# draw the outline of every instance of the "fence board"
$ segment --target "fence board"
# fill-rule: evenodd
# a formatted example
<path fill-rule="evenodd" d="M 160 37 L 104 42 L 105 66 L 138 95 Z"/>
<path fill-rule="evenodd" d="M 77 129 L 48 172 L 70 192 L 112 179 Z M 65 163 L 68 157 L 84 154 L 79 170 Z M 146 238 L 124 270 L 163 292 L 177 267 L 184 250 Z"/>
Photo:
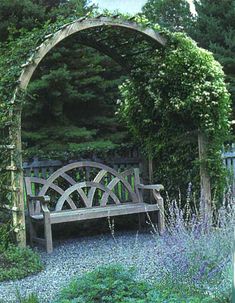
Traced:
<path fill-rule="evenodd" d="M 112 167 L 117 171 L 123 171 L 128 168 L 135 167 L 141 168 L 141 164 L 142 158 L 138 150 L 134 148 L 126 151 L 111 153 L 106 157 L 104 159 L 100 159 L 95 153 L 90 157 L 85 159 L 83 158 L 79 158 L 75 160 L 71 160 L 67 162 L 58 160 L 40 160 L 36 157 L 29 161 L 23 163 L 24 175 L 27 176 L 43 177 L 44 178 L 48 177 L 55 171 L 61 167 L 65 165 L 73 162 L 82 161 L 93 161 L 102 163 Z M 120 191 L 120 195 L 124 198 L 125 194 L 125 188 L 120 184 L 121 188 L 117 189 L 116 187 L 115 191 Z M 83 172 L 89 177 L 91 172 L 88 170 Z M 107 181 L 111 182 L 111 179 Z"/>
<path fill-rule="evenodd" d="M 31 161 L 25 162 L 23 163 L 24 175 L 27 176 L 37 176 L 48 177 L 55 171 L 61 167 L 69 163 L 83 160 L 99 162 L 107 165 L 112 167 L 119 172 L 132 167 L 139 167 L 143 173 L 143 165 L 142 158 L 138 150 L 134 148 L 120 153 L 115 152 L 104 159 L 100 159 L 95 153 L 89 158 L 86 159 L 82 158 L 76 160 L 72 160 L 68 162 L 65 162 L 57 160 L 40 160 L 36 157 Z M 224 164 L 230 172 L 230 175 L 233 194 L 235 197 L 235 143 L 233 143 L 228 150 L 222 152 L 222 156 Z M 118 184 L 114 191 L 124 198 L 125 194 L 126 196 L 125 190 L 121 184 Z M 86 173 L 89 174 L 88 170 Z"/>
<path fill-rule="evenodd" d="M 233 143 L 227 151 L 223 151 L 222 154 L 222 156 L 224 164 L 230 173 L 230 181 L 232 188 L 233 196 L 235 196 L 235 143 Z"/>

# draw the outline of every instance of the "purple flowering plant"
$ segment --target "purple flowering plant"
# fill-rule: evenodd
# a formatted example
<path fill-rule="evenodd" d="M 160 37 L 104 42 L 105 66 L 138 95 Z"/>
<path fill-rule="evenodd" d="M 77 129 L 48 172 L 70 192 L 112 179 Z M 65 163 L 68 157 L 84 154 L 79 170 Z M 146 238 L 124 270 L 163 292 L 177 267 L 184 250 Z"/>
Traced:
<path fill-rule="evenodd" d="M 235 208 L 234 199 L 230 192 L 225 196 L 222 206 L 217 210 L 215 206 L 215 201 L 213 201 L 211 220 L 205 222 L 202 218 L 194 199 L 189 191 L 186 203 L 183 208 L 181 205 L 181 196 L 178 200 L 166 201 L 168 212 L 166 216 L 167 220 L 167 230 L 162 238 L 157 237 L 157 241 L 161 241 L 159 248 L 159 256 L 157 264 L 158 268 L 159 282 L 165 287 L 171 287 L 179 291 L 191 293 L 198 292 L 210 297 L 215 302 L 230 302 L 232 289 L 232 249 Z M 156 227 L 153 226 L 155 232 L 157 233 Z"/>

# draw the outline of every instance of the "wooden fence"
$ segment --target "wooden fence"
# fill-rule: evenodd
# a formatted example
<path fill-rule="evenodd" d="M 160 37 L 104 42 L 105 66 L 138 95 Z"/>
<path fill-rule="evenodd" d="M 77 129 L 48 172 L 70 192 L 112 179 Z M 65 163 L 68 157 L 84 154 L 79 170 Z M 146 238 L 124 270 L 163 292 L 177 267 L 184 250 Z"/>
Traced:
<path fill-rule="evenodd" d="M 229 171 L 229 183 L 231 184 L 232 188 L 233 195 L 235 196 L 235 143 L 233 143 L 229 149 L 227 151 L 223 151 L 222 155 L 224 164 Z"/>
<path fill-rule="evenodd" d="M 130 149 L 126 151 L 115 152 L 111 152 L 104 156 L 100 159 L 95 153 L 86 158 L 78 157 L 78 159 L 69 161 L 51 160 L 40 160 L 35 157 L 31 161 L 23 163 L 24 176 L 37 177 L 45 179 L 49 177 L 52 173 L 61 167 L 65 165 L 73 162 L 82 161 L 93 161 L 105 164 L 111 167 L 117 171 L 122 172 L 128 169 L 133 168 L 139 167 L 141 171 L 143 171 L 142 158 L 138 150 L 134 149 Z M 117 190 L 119 196 L 124 202 L 128 197 L 128 193 L 125 187 L 119 182 Z M 134 186 L 134 175 L 130 175 L 127 180 L 130 184 Z M 110 182 L 112 180 L 105 180 Z"/>
<path fill-rule="evenodd" d="M 130 150 L 118 152 L 112 152 L 101 158 L 99 158 L 96 154 L 92 154 L 92 155 L 85 158 L 79 157 L 76 159 L 68 161 L 54 160 L 39 160 L 36 156 L 30 161 L 23 163 L 24 175 L 26 176 L 30 176 L 46 178 L 59 168 L 67 164 L 78 161 L 93 161 L 102 163 L 112 167 L 117 171 L 123 171 L 132 167 L 138 167 L 142 170 L 142 159 L 138 150 L 134 149 L 130 149 Z"/>
<path fill-rule="evenodd" d="M 40 160 L 36 157 L 29 161 L 23 163 L 24 175 L 27 176 L 32 176 L 46 178 L 59 168 L 71 162 L 86 160 L 98 162 L 105 164 L 112 167 L 119 172 L 123 171 L 132 167 L 139 167 L 143 174 L 143 179 L 148 179 L 148 169 L 146 163 L 143 162 L 143 159 L 137 149 L 133 148 L 125 151 L 117 152 L 112 152 L 101 158 L 94 154 L 90 155 L 90 157 L 86 157 L 85 159 L 80 157 L 76 160 L 72 160 L 67 162 L 58 160 Z M 229 181 L 232 186 L 232 190 L 235 197 L 235 142 L 227 151 L 223 151 L 222 156 L 224 164 L 230 172 L 230 179 Z"/>

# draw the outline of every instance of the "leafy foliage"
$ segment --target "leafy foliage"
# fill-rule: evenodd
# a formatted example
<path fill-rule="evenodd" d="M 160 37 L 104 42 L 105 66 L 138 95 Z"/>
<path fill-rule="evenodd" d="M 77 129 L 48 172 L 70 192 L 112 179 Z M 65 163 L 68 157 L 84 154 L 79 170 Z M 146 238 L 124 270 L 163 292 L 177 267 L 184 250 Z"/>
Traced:
<path fill-rule="evenodd" d="M 226 81 L 229 85 L 229 90 L 231 94 L 233 106 L 233 119 L 235 116 L 235 54 L 235 2 L 232 0 L 221 1 L 204 0 L 200 1 L 195 1 L 197 16 L 194 25 L 188 32 L 190 36 L 198 42 L 199 46 L 203 47 L 213 52 L 216 59 L 222 64 L 226 77 Z"/>
<path fill-rule="evenodd" d="M 191 27 L 193 21 L 193 17 L 190 10 L 189 2 L 185 0 L 148 0 L 143 8 L 143 12 L 146 17 L 154 24 L 159 24 L 164 27 L 172 31 L 187 31 L 187 29 Z"/>
<path fill-rule="evenodd" d="M 19 295 L 17 299 L 17 303 L 40 303 L 36 295 L 32 294 L 26 297 L 22 297 Z"/>
<path fill-rule="evenodd" d="M 100 153 L 104 155 L 107 152 L 115 149 L 117 151 L 124 148 L 125 145 L 127 149 L 129 145 L 121 143 L 123 138 L 127 137 L 127 134 L 119 132 L 114 136 L 111 142 L 108 137 L 101 140 L 97 134 L 97 129 L 88 129 L 84 127 L 80 128 L 71 125 L 69 126 L 60 126 L 47 128 L 43 128 L 36 132 L 23 132 L 22 135 L 23 140 L 28 142 L 28 146 L 24 151 L 24 156 L 27 160 L 36 156 L 47 159 L 53 159 L 68 160 L 77 158 L 79 155 L 83 157 L 87 156 L 91 152 Z"/>
<path fill-rule="evenodd" d="M 17 31 L 21 28 L 26 28 L 31 29 L 37 25 L 44 21 L 45 8 L 42 6 L 29 0 L 21 0 L 23 1 L 15 0 L 10 1 L 6 0 L 2 0 L 0 3 L 0 18 L 1 22 L 0 27 L 0 42 L 6 41 L 11 31 L 11 36 L 13 32 L 15 37 L 17 35 Z"/>
<path fill-rule="evenodd" d="M 119 97 L 118 86 L 123 80 L 123 71 L 115 62 L 108 57 L 89 47 L 81 45 L 77 40 L 77 34 L 62 42 L 51 51 L 41 63 L 35 72 L 28 88 L 28 92 L 25 105 L 23 109 L 22 122 L 22 127 L 24 131 L 23 141 L 25 150 L 24 156 L 29 155 L 32 151 L 36 152 L 34 156 L 38 156 L 37 150 L 42 154 L 46 155 L 48 151 L 42 147 L 48 144 L 57 146 L 56 138 L 51 137 L 43 142 L 44 138 L 40 136 L 41 129 L 46 127 L 59 129 L 71 125 L 99 130 L 97 136 L 90 141 L 97 140 L 104 141 L 107 137 L 107 147 L 112 139 L 110 132 L 115 131 L 117 134 L 122 128 L 114 116 L 116 109 L 116 99 Z M 4 21 L 1 23 L 0 30 L 1 41 L 5 42 L 9 37 L 14 41 L 24 29 L 31 30 L 36 26 L 40 27 L 48 20 L 56 21 L 63 16 L 63 18 L 75 14 L 79 17 L 83 16 L 90 12 L 94 9 L 90 2 L 85 0 L 72 0 L 68 2 L 61 0 L 46 1 L 26 0 L 22 1 L 18 0 L 12 1 L 2 1 L 0 4 L 0 15 Z M 60 149 L 60 158 L 66 153 L 66 145 L 63 149 L 61 144 Z M 38 137 L 39 141 L 29 139 L 34 132 L 34 138 Z M 77 138 L 70 138 L 72 143 Z M 55 148 L 55 153 L 59 153 L 58 149 Z M 79 143 L 83 143 L 82 139 Z"/>
<path fill-rule="evenodd" d="M 29 248 L 22 248 L 11 245 L 6 249 L 0 251 L 0 281 L 21 279 L 27 276 L 38 272 L 42 270 L 43 266 L 38 255 Z"/>
<path fill-rule="evenodd" d="M 118 303 L 122 302 L 129 303 L 154 303 L 167 302 L 171 303 L 176 302 L 189 302 L 193 303 L 200 302 L 213 302 L 208 300 L 204 300 L 201 295 L 189 296 L 188 295 L 182 296 L 177 293 L 172 293 L 172 289 L 168 288 L 159 290 L 157 286 L 151 285 L 146 282 L 137 280 L 133 274 L 133 270 L 127 270 L 119 265 L 113 265 L 115 266 L 102 267 L 75 280 L 66 288 L 61 293 L 55 303 L 83 302 L 90 303 L 100 302 L 107 303 Z"/>
<path fill-rule="evenodd" d="M 144 281 L 140 281 L 135 277 L 133 269 L 126 269 L 120 265 L 110 266 L 100 267 L 93 271 L 84 275 L 73 281 L 64 289 L 60 293 L 54 303 L 71 303 L 73 302 L 80 303 L 84 302 L 89 303 L 103 302 L 101 303 L 160 303 L 164 302 L 171 303 L 181 302 L 182 303 L 212 303 L 220 302 L 215 299 L 210 298 L 210 297 L 191 290 L 184 289 L 184 292 L 176 288 L 172 288 L 172 284 L 164 287 L 159 284 L 151 284 Z M 27 303 L 38 303 L 39 301 L 35 295 L 31 295 L 26 298 L 19 297 L 18 302 Z"/>
<path fill-rule="evenodd" d="M 230 99 L 224 81 L 224 76 L 221 65 L 213 59 L 213 55 L 207 51 L 198 47 L 195 42 L 182 33 L 166 33 L 168 42 L 165 48 L 155 51 L 155 55 L 149 58 L 145 68 L 135 69 L 132 73 L 132 79 L 127 81 L 120 87 L 122 94 L 122 100 L 120 104 L 119 114 L 132 132 L 134 137 L 139 140 L 149 157 L 156 159 L 157 163 L 162 163 L 161 155 L 170 150 L 170 154 L 165 154 L 165 160 L 170 159 L 172 167 L 178 167 L 178 163 L 182 163 L 182 172 L 191 179 L 184 179 L 185 184 L 195 179 L 196 174 L 187 173 L 188 168 L 193 166 L 198 159 L 197 152 L 197 134 L 200 129 L 207 137 L 209 142 L 208 157 L 206 165 L 211 176 L 217 184 L 221 181 L 224 174 L 220 153 L 221 147 L 229 131 Z M 165 165 L 161 165 L 157 172 L 157 178 L 168 188 L 174 186 L 178 187 L 171 175 L 166 176 Z M 183 143 L 183 153 L 171 154 Z M 191 139 L 191 146 L 185 139 Z"/>

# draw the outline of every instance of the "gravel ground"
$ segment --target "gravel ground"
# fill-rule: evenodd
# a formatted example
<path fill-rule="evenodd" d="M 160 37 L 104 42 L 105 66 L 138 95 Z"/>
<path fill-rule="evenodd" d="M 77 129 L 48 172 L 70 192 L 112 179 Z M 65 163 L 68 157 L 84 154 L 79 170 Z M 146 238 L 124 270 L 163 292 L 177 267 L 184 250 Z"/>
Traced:
<path fill-rule="evenodd" d="M 137 274 L 142 278 L 150 280 L 157 274 L 157 256 L 160 251 L 158 247 L 158 241 L 149 233 L 122 232 L 116 234 L 114 240 L 110 234 L 78 238 L 62 242 L 54 242 L 54 250 L 52 254 L 47 254 L 43 251 L 39 251 L 43 262 L 46 268 L 42 272 L 24 279 L 16 281 L 4 282 L 0 283 L 0 302 L 9 303 L 14 302 L 17 289 L 21 295 L 26 295 L 33 293 L 37 294 L 41 302 L 52 302 L 59 290 L 68 284 L 71 279 L 79 275 L 92 270 L 101 265 L 113 264 L 118 263 L 127 266 L 135 266 L 137 269 Z"/>

